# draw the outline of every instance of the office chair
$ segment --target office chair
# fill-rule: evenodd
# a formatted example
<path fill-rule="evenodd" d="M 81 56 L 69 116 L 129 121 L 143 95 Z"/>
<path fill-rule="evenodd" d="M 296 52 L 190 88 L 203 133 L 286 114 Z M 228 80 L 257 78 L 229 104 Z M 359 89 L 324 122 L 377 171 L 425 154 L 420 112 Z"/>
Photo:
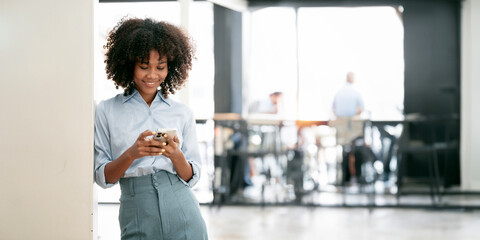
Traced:
<path fill-rule="evenodd" d="M 428 170 L 428 177 L 425 179 L 429 186 L 431 200 L 433 205 L 440 204 L 443 192 L 441 188 L 444 184 L 445 178 L 440 176 L 439 158 L 438 156 L 440 152 L 458 149 L 458 138 L 454 136 L 458 123 L 458 116 L 454 115 L 444 116 L 427 116 L 416 114 L 407 115 L 404 124 L 403 130 L 398 142 L 397 159 L 398 159 L 397 198 L 397 203 L 402 194 L 405 177 L 409 174 L 407 171 L 407 156 L 411 157 L 424 162 Z M 446 175 L 448 169 L 444 167 L 444 176 Z M 446 159 L 444 159 L 444 166 Z"/>
<path fill-rule="evenodd" d="M 365 121 L 357 118 L 338 118 L 330 122 L 330 126 L 336 128 L 336 143 L 342 147 L 342 173 L 341 184 L 344 190 L 343 193 L 343 205 L 347 204 L 345 198 L 347 182 L 351 181 L 350 168 L 355 168 L 357 182 L 363 192 L 367 185 L 372 185 L 372 191 L 368 192 L 367 193 L 368 200 L 371 207 L 374 203 L 375 189 L 373 185 L 378 176 L 375 172 L 367 171 L 369 169 L 374 169 L 373 164 L 376 159 L 376 157 L 370 147 L 366 145 L 364 137 Z M 355 161 L 353 165 L 350 164 L 350 153 L 354 156 Z"/>

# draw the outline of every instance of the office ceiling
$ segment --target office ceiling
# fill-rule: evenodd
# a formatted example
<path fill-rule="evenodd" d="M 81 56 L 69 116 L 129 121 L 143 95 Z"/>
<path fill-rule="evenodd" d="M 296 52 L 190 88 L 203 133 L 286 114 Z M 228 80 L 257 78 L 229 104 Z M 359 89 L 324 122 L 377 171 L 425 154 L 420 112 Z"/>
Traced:
<path fill-rule="evenodd" d="M 242 11 L 249 10 L 266 7 L 275 6 L 292 6 L 296 7 L 319 6 L 342 6 L 346 7 L 365 6 L 391 6 L 402 5 L 408 2 L 414 3 L 419 0 L 206 0 L 214 3 L 233 10 L 238 11 Z M 463 0 L 443 0 L 439 1 L 431 0 L 423 0 L 423 2 L 460 2 Z"/>
<path fill-rule="evenodd" d="M 237 11 L 242 11 L 260 8 L 274 6 L 295 6 L 299 7 L 306 6 L 355 6 L 378 5 L 396 5 L 400 4 L 401 0 L 207 0 L 224 7 Z"/>

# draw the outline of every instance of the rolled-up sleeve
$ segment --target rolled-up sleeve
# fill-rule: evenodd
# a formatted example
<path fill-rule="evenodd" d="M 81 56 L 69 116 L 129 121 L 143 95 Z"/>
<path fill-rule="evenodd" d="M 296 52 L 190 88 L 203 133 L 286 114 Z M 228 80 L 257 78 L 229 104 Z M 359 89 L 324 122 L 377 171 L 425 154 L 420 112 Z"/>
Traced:
<path fill-rule="evenodd" d="M 114 186 L 115 184 L 106 183 L 104 171 L 107 164 L 112 161 L 112 154 L 111 154 L 108 124 L 105 111 L 105 104 L 106 103 L 102 102 L 97 105 L 95 112 L 95 121 L 94 144 L 94 167 L 95 165 L 94 173 L 95 181 L 100 187 L 104 188 L 108 188 Z"/>
<path fill-rule="evenodd" d="M 201 160 L 199 152 L 198 144 L 197 140 L 196 131 L 195 119 L 193 117 L 193 113 L 190 110 L 189 113 L 188 119 L 186 123 L 182 132 L 183 136 L 183 141 L 182 150 L 188 163 L 192 166 L 193 174 L 192 178 L 187 182 L 180 178 L 187 186 L 192 187 L 198 182 L 200 178 L 201 168 Z"/>

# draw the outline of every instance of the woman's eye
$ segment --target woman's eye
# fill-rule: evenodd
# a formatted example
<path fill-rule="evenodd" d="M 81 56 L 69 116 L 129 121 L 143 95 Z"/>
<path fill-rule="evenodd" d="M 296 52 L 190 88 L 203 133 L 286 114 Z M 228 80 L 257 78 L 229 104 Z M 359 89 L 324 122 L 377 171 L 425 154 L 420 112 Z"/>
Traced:
<path fill-rule="evenodd" d="M 164 67 L 159 67 L 156 69 L 160 70 L 164 70 L 166 68 Z"/>
<path fill-rule="evenodd" d="M 139 67 L 143 70 L 147 70 L 148 67 L 140 66 Z"/>

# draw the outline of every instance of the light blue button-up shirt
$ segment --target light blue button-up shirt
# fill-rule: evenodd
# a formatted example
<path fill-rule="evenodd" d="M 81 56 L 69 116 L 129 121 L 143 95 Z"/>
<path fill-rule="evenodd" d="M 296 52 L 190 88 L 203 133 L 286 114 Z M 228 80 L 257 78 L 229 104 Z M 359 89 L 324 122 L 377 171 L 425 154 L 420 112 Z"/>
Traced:
<path fill-rule="evenodd" d="M 95 153 L 94 157 L 95 165 L 95 180 L 97 184 L 103 188 L 108 188 L 113 186 L 117 183 L 106 183 L 104 171 L 106 165 L 119 157 L 130 147 L 134 144 L 140 133 L 146 130 L 154 131 L 159 128 L 176 128 L 180 144 L 180 148 L 187 160 L 191 164 L 193 171 L 193 176 L 188 182 L 182 181 L 187 185 L 191 187 L 197 183 L 200 177 L 201 161 L 197 142 L 195 122 L 192 111 L 185 105 L 164 97 L 158 92 L 150 107 L 147 104 L 139 93 L 135 90 L 131 95 L 125 96 L 120 94 L 110 99 L 101 102 L 96 106 L 95 123 Z M 162 155 L 158 156 L 147 156 L 135 160 L 127 170 L 123 177 L 131 177 L 147 175 L 163 170 L 176 174 L 176 171 L 170 159 Z"/>
<path fill-rule="evenodd" d="M 360 94 L 350 83 L 346 83 L 346 85 L 335 95 L 332 108 L 334 112 L 337 117 L 351 117 L 357 114 L 358 107 L 364 108 L 363 100 Z"/>

